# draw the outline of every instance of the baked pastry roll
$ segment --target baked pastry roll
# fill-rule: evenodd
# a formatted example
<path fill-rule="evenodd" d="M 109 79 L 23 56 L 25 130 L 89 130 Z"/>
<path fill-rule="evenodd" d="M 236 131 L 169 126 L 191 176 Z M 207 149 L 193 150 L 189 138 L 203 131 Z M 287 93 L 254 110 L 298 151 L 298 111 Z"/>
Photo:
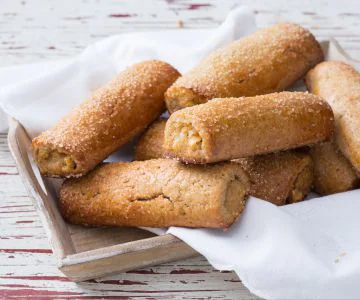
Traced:
<path fill-rule="evenodd" d="M 327 61 L 318 65 L 307 74 L 306 79 L 306 85 L 311 92 L 324 98 L 330 105 L 334 111 L 335 121 L 335 136 L 336 144 L 345 156 L 356 169 L 360 172 L 360 135 L 359 131 L 360 127 L 360 73 L 356 71 L 353 67 L 343 62 L 331 61 Z"/>
<path fill-rule="evenodd" d="M 322 195 L 327 195 L 347 191 L 358 187 L 360 182 L 357 174 L 354 168 L 338 148 L 334 140 L 329 142 L 320 143 L 315 145 L 311 148 L 310 153 L 314 163 L 314 187 L 316 192 Z"/>
<path fill-rule="evenodd" d="M 59 177 L 81 176 L 93 168 L 121 146 L 130 140 L 137 134 L 143 130 L 161 114 L 165 107 L 164 102 L 164 91 L 175 81 L 179 74 L 173 67 L 166 63 L 159 61 L 146 61 L 134 65 L 122 72 L 113 80 L 105 86 L 95 91 L 91 97 L 86 100 L 64 117 L 54 126 L 34 139 L 32 143 L 33 155 L 41 173 L 48 176 Z"/>
<path fill-rule="evenodd" d="M 249 182 L 247 176 L 239 164 L 233 163 L 226 163 L 209 166 L 203 166 L 185 165 L 173 160 L 162 159 L 143 161 L 136 161 L 128 163 L 113 163 L 100 166 L 86 176 L 66 180 L 60 190 L 60 208 L 65 219 L 75 224 L 162 227 L 174 226 L 224 228 L 229 227 L 239 216 L 245 206 L 245 202 L 249 189 Z"/>
<path fill-rule="evenodd" d="M 214 52 L 207 57 L 197 66 L 180 78 L 170 87 L 165 96 L 167 107 L 171 113 L 182 108 L 202 103 L 214 98 L 221 98 L 260 95 L 284 90 L 306 74 L 308 70 L 323 60 L 323 53 L 319 44 L 311 33 L 298 25 L 289 23 L 282 23 L 258 31 L 253 34 L 234 42 L 229 45 Z"/>
<path fill-rule="evenodd" d="M 136 147 L 135 154 L 135 160 L 147 160 L 156 158 L 160 158 L 164 157 L 164 150 L 163 146 L 164 138 L 164 133 L 166 122 L 166 120 L 162 119 L 153 123 L 141 137 Z"/>
<path fill-rule="evenodd" d="M 300 201 L 306 197 L 312 187 L 313 181 L 313 166 L 311 158 L 308 154 L 290 151 L 281 152 L 234 160 L 242 166 L 244 170 L 248 173 L 251 185 L 250 191 L 250 195 L 273 203 L 277 205 L 283 205 Z M 166 121 L 162 120 L 153 124 L 142 136 L 136 148 L 136 160 L 145 160 L 153 158 L 161 158 L 165 156 L 165 149 L 163 148 L 164 132 Z"/>
<path fill-rule="evenodd" d="M 310 191 L 313 183 L 313 166 L 312 161 L 309 155 L 304 153 L 299 153 L 292 151 L 281 152 L 245 158 L 236 160 L 248 174 L 251 184 L 250 195 L 271 202 L 276 205 L 283 205 L 298 202 L 304 199 Z"/>
<path fill-rule="evenodd" d="M 253 97 L 216 99 L 203 104 L 183 109 L 172 114 L 166 124 L 164 142 L 165 151 L 168 157 L 173 157 L 188 163 L 209 163 L 240 158 L 289 149 L 316 143 L 323 140 L 329 139 L 333 131 L 333 116 L 330 106 L 320 98 L 312 94 L 297 92 L 282 92 Z"/>

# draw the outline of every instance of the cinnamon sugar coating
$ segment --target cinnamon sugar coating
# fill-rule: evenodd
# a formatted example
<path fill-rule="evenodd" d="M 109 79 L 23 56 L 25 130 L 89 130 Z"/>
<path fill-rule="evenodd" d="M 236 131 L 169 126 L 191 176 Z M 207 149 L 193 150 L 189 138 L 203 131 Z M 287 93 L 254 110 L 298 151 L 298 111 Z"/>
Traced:
<path fill-rule="evenodd" d="M 175 158 L 188 163 L 209 163 L 240 158 L 295 148 L 302 146 L 316 143 L 330 138 L 333 132 L 333 114 L 329 105 L 319 97 L 308 93 L 294 92 L 282 92 L 259 96 L 243 98 L 234 98 L 216 99 L 203 104 L 183 109 L 172 114 L 166 124 L 165 130 L 164 145 L 167 156 Z"/>
<path fill-rule="evenodd" d="M 360 169 L 360 135 L 359 131 L 360 127 L 360 73 L 351 66 L 345 63 L 336 61 L 327 61 L 318 65 L 307 74 L 306 79 L 306 85 L 311 92 L 324 98 L 330 105 L 334 111 L 335 121 L 335 138 L 337 146 L 358 172 Z"/>
<path fill-rule="evenodd" d="M 164 92 L 180 75 L 173 67 L 166 63 L 154 60 L 135 64 L 122 72 L 108 84 L 94 92 L 90 98 L 86 100 L 64 117 L 54 126 L 34 139 L 32 143 L 34 157 L 42 174 L 49 176 L 63 177 L 80 176 L 87 173 L 108 156 L 143 130 L 160 115 L 165 108 L 164 101 Z"/>
<path fill-rule="evenodd" d="M 207 57 L 198 65 L 176 81 L 166 93 L 165 98 L 168 109 L 171 113 L 182 108 L 202 103 L 214 98 L 221 98 L 260 95 L 284 90 L 306 74 L 308 70 L 323 60 L 323 53 L 319 44 L 310 32 L 298 25 L 290 23 L 281 23 L 256 32 L 214 52 Z"/>

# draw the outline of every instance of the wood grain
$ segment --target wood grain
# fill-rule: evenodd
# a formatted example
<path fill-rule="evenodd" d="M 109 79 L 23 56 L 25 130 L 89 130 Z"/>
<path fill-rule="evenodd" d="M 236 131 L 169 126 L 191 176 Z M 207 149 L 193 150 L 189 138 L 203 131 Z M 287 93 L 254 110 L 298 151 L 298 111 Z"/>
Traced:
<path fill-rule="evenodd" d="M 48 298 L 59 297 L 73 297 L 77 298 L 81 296 L 108 297 L 120 296 L 127 297 L 149 297 L 161 299 L 182 299 L 196 297 L 212 297 L 222 299 L 241 297 L 254 297 L 240 284 L 236 275 L 231 272 L 220 272 L 213 269 L 203 257 L 196 258 L 144 269 L 132 271 L 96 280 L 91 280 L 83 283 L 75 284 L 65 277 L 57 268 L 56 261 L 38 216 L 22 184 L 13 160 L 7 148 L 7 134 L 0 134 L 0 196 L 0 298 L 29 295 Z"/>
<path fill-rule="evenodd" d="M 196 251 L 179 239 L 170 234 L 158 236 L 136 228 L 96 228 L 77 226 L 72 226 L 66 223 L 59 212 L 54 184 L 47 178 L 39 174 L 37 167 L 33 168 L 31 150 L 31 140 L 22 125 L 14 119 L 9 119 L 8 145 L 24 185 L 29 195 L 33 199 L 35 207 L 50 240 L 52 251 L 57 258 L 58 267 L 67 277 L 76 282 L 122 272 L 142 267 L 157 265 L 163 263 L 191 257 L 197 255 Z"/>
<path fill-rule="evenodd" d="M 335 0 L 274 1 L 260 0 L 215 0 L 197 1 L 179 0 L 155 1 L 75 0 L 67 2 L 34 0 L 1 0 L 0 9 L 0 66 L 28 63 L 42 60 L 66 58 L 78 54 L 88 45 L 110 35 L 133 30 L 175 29 L 180 19 L 184 24 L 184 28 L 209 28 L 217 26 L 224 18 L 228 10 L 238 4 L 246 4 L 255 10 L 258 27 L 263 27 L 281 21 L 297 22 L 310 29 L 321 39 L 332 37 L 336 38 L 344 49 L 354 58 L 360 59 L 360 8 L 357 0 L 345 0 L 340 3 Z M 97 280 L 76 284 L 66 279 L 58 269 L 40 221 L 21 181 L 8 149 L 6 134 L 0 134 L 0 298 L 15 296 L 31 296 L 51 299 L 56 297 L 63 298 L 95 297 L 129 299 L 133 297 L 151 299 L 256 299 L 243 286 L 234 273 L 216 271 L 201 257 L 155 267 L 132 271 Z"/>
<path fill-rule="evenodd" d="M 1 65 L 9 65 L 49 59 L 61 59 L 80 53 L 86 46 L 110 35 L 122 33 L 130 30 L 134 31 L 158 29 L 173 29 L 178 27 L 178 20 L 182 21 L 185 28 L 209 28 L 214 27 L 221 23 L 230 9 L 236 5 L 243 4 L 248 6 L 255 11 L 258 27 L 264 27 L 277 22 L 288 21 L 299 23 L 313 31 L 317 37 L 324 39 L 335 37 L 346 51 L 355 58 L 360 58 L 360 10 L 358 0 L 344 0 L 341 5 L 335 0 L 274 1 L 262 0 L 211 0 L 201 1 L 179 0 L 156 1 L 140 0 L 135 1 L 95 0 L 73 0 L 71 5 L 61 5 L 55 0 L 2 0 L 0 10 L 0 47 Z"/>

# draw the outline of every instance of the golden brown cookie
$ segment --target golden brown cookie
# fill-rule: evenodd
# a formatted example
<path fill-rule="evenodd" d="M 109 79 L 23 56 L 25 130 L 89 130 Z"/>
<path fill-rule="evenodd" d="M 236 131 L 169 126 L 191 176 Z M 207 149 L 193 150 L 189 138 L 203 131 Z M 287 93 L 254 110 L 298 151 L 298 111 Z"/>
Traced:
<path fill-rule="evenodd" d="M 360 83 L 360 73 L 351 66 L 345 63 L 336 61 L 327 61 L 318 65 L 307 74 L 306 79 L 306 84 L 310 92 L 320 96 L 328 102 L 334 111 L 335 121 L 335 137 L 336 143 L 340 150 L 355 168 L 360 171 Z"/>
<path fill-rule="evenodd" d="M 136 147 L 135 154 L 135 160 L 145 160 L 164 157 L 164 150 L 163 146 L 164 138 L 164 133 L 166 122 L 166 120 L 162 119 L 153 123 L 141 137 Z"/>
<path fill-rule="evenodd" d="M 240 159 L 236 160 L 248 174 L 251 184 L 250 195 L 271 202 L 276 205 L 283 205 L 298 202 L 304 199 L 310 191 L 313 183 L 313 167 L 311 158 L 308 154 L 300 153 L 293 151 L 282 152 Z"/>
<path fill-rule="evenodd" d="M 182 108 L 202 103 L 214 98 L 221 98 L 260 95 L 284 90 L 306 74 L 308 70 L 323 60 L 323 53 L 319 44 L 310 32 L 298 25 L 289 23 L 281 23 L 270 27 L 259 30 L 253 34 L 234 42 L 229 45 L 214 52 L 207 57 L 198 65 L 176 81 L 169 89 L 165 96 L 167 107 L 171 113 Z"/>
<path fill-rule="evenodd" d="M 250 195 L 280 205 L 297 202 L 303 200 L 307 195 L 311 189 L 313 182 L 313 167 L 311 157 L 306 153 L 298 153 L 298 151 L 287 151 L 234 160 L 232 161 L 239 163 L 248 174 L 251 184 Z M 145 132 L 137 146 L 136 160 L 145 160 L 153 158 L 160 158 L 165 157 L 165 150 L 163 146 L 165 122 L 165 120 L 161 120 L 153 125 Z"/>
<path fill-rule="evenodd" d="M 325 142 L 317 144 L 312 147 L 310 153 L 314 163 L 314 187 L 316 192 L 322 195 L 327 195 L 347 191 L 355 188 L 359 186 L 360 181 L 354 168 L 338 148 L 334 141 Z"/>
<path fill-rule="evenodd" d="M 134 65 L 122 72 L 108 84 L 94 92 L 90 98 L 86 100 L 64 117 L 54 126 L 34 139 L 32 143 L 33 155 L 43 175 L 56 177 L 63 177 L 80 176 L 92 169 L 113 152 L 143 130 L 157 118 L 165 108 L 164 101 L 164 92 L 177 78 L 180 74 L 169 64 L 159 61 L 146 61 Z"/>
<path fill-rule="evenodd" d="M 100 225 L 135 226 L 164 227 L 173 226 L 225 228 L 229 226 L 237 219 L 244 208 L 246 197 L 249 191 L 249 182 L 247 176 L 239 164 L 233 163 L 225 163 L 209 166 L 203 166 L 185 165 L 170 159 L 154 159 L 156 160 L 138 161 L 127 163 L 113 163 L 100 166 L 85 176 L 66 180 L 60 190 L 60 208 L 65 219 L 72 223 L 79 224 Z"/>
<path fill-rule="evenodd" d="M 166 124 L 164 142 L 165 151 L 168 156 L 190 163 L 209 163 L 228 160 L 269 153 L 280 150 L 285 150 L 316 143 L 330 138 L 333 131 L 333 114 L 329 105 L 319 97 L 308 93 L 294 92 L 282 92 L 253 97 L 216 99 L 203 104 L 183 109 L 172 114 Z"/>

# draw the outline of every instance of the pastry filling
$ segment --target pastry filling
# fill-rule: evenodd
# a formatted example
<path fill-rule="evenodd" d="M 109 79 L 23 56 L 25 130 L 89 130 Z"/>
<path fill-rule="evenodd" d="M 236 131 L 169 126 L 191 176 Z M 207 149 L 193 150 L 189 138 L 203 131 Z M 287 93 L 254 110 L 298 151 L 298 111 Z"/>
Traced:
<path fill-rule="evenodd" d="M 184 93 L 183 95 L 179 95 L 178 101 L 179 101 L 181 107 L 188 107 L 204 103 L 207 102 L 202 97 L 194 93 L 189 91 L 188 93 Z"/>
<path fill-rule="evenodd" d="M 178 123 L 178 125 L 175 130 L 174 134 L 173 143 L 173 147 L 175 150 L 186 149 L 190 151 L 191 152 L 196 152 L 201 150 L 202 148 L 202 138 L 198 131 L 189 123 Z"/>
<path fill-rule="evenodd" d="M 298 202 L 302 200 L 306 197 L 310 190 L 313 179 L 313 173 L 310 166 L 308 164 L 301 172 L 296 179 L 294 183 L 293 189 L 292 189 L 288 198 L 288 203 L 294 203 Z"/>
<path fill-rule="evenodd" d="M 206 102 L 206 99 L 202 96 L 194 92 L 190 89 L 179 87 L 181 88 L 176 88 L 172 89 L 171 97 L 167 100 L 168 107 L 170 111 L 170 112 L 174 112 L 180 109 L 200 104 Z"/>
<path fill-rule="evenodd" d="M 40 147 L 35 154 L 35 158 L 40 169 L 44 173 L 48 173 L 56 175 L 61 175 L 65 172 L 70 173 L 75 171 L 77 166 L 71 155 L 59 152 L 59 151 L 46 147 Z"/>

